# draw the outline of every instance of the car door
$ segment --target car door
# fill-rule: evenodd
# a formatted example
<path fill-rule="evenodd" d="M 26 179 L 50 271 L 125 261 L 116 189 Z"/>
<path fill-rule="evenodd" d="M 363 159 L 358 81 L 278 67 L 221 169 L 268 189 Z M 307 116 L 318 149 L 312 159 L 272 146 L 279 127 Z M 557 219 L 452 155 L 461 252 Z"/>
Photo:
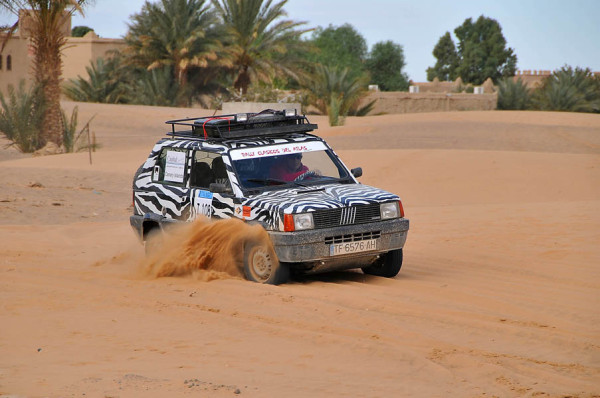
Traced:
<path fill-rule="evenodd" d="M 154 212 L 161 214 L 167 218 L 182 220 L 189 218 L 190 208 L 189 193 L 189 189 L 186 185 L 187 173 L 187 162 L 188 150 L 183 148 L 166 147 L 161 150 L 152 173 L 152 182 L 149 194 L 153 195 L 156 208 Z"/>
<path fill-rule="evenodd" d="M 191 155 L 191 165 L 189 178 L 191 211 L 191 220 L 201 216 L 209 218 L 226 218 L 228 212 L 223 211 L 224 208 L 231 208 L 231 214 L 233 210 L 232 194 L 231 185 L 229 179 L 221 154 L 202 150 L 195 150 Z M 213 192 L 214 187 L 219 188 L 217 193 Z"/>

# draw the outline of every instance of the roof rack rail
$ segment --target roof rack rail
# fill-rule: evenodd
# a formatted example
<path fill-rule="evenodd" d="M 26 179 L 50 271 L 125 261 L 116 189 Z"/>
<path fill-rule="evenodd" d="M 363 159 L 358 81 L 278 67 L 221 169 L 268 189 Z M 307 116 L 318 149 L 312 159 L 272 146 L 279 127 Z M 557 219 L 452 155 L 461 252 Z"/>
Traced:
<path fill-rule="evenodd" d="M 305 116 L 298 115 L 295 109 L 279 111 L 269 109 L 256 113 L 242 113 L 199 118 L 191 118 L 171 120 L 165 123 L 171 125 L 172 130 L 166 135 L 177 137 L 184 137 L 210 139 L 228 139 L 280 135 L 309 132 L 318 128 L 317 124 L 311 124 Z M 186 126 L 190 129 L 176 130 L 176 126 Z"/>

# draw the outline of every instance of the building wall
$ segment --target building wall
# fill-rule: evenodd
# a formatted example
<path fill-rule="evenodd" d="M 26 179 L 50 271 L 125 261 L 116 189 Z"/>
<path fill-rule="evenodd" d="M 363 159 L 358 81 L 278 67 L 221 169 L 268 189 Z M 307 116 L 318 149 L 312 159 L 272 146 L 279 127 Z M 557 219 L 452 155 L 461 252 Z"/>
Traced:
<path fill-rule="evenodd" d="M 455 81 L 439 81 L 437 77 L 431 82 L 423 82 L 411 83 L 411 86 L 417 87 L 418 93 L 460 93 L 465 91 L 467 87 L 459 76 Z M 496 89 L 490 77 L 479 87 L 482 87 L 484 93 L 489 94 L 496 92 Z"/>
<path fill-rule="evenodd" d="M 457 92 L 463 81 L 459 77 L 455 82 L 449 81 L 439 81 L 437 77 L 431 82 L 422 82 L 410 83 L 414 86 L 418 87 L 418 93 L 444 93 Z"/>
<path fill-rule="evenodd" d="M 513 80 L 516 81 L 519 79 L 529 88 L 536 88 L 541 85 L 542 81 L 546 78 L 550 76 L 552 72 L 548 70 L 517 70 Z"/>
<path fill-rule="evenodd" d="M 100 57 L 107 58 L 109 51 L 122 49 L 125 45 L 123 39 L 105 39 L 99 38 L 90 31 L 85 37 L 81 38 L 69 37 L 63 51 L 63 78 L 65 81 L 76 78 L 80 75 L 87 79 L 86 67 L 90 65 L 90 62 L 95 60 Z"/>
<path fill-rule="evenodd" d="M 107 57 L 109 51 L 122 49 L 125 45 L 122 39 L 105 39 L 99 38 L 93 34 L 89 34 L 82 38 L 68 37 L 67 42 L 63 49 L 63 73 L 62 77 L 64 81 L 80 76 L 87 78 L 87 74 L 86 67 L 89 66 L 91 61 L 95 61 L 99 57 Z M 4 49 L 0 55 L 2 59 L 2 67 L 0 70 L 0 91 L 6 93 L 9 85 L 17 87 L 21 79 L 25 79 L 29 85 L 31 77 L 31 70 L 33 59 L 33 55 L 29 50 L 29 39 L 15 35 L 8 40 Z M 7 58 L 9 55 L 12 60 L 12 70 L 7 70 Z M 4 39 L 0 34 L 0 40 Z"/>
<path fill-rule="evenodd" d="M 495 110 L 497 106 L 497 94 L 477 94 L 455 93 L 418 93 L 396 92 L 371 92 L 362 102 L 362 106 L 371 101 L 376 100 L 374 107 L 370 114 L 372 115 L 381 114 L 389 114 L 450 111 L 477 110 Z"/>
<path fill-rule="evenodd" d="M 89 32 L 82 38 L 70 37 L 71 31 L 71 16 L 66 12 L 61 30 L 68 40 L 63 48 L 63 73 L 62 77 L 64 81 L 81 76 L 87 78 L 86 67 L 90 65 L 90 61 L 94 61 L 99 57 L 107 57 L 109 51 L 122 49 L 125 45 L 123 39 L 106 39 L 100 38 L 93 32 Z M 31 26 L 31 11 L 21 9 L 19 17 L 19 28 L 12 37 L 7 40 L 4 50 L 0 54 L 2 61 L 2 68 L 0 68 L 0 91 L 6 93 L 9 85 L 16 87 L 23 78 L 29 86 L 31 79 L 31 72 L 33 57 L 28 36 L 29 26 Z M 13 67 L 7 71 L 7 59 L 10 55 Z M 5 40 L 5 35 L 0 33 L 0 43 Z"/>
<path fill-rule="evenodd" d="M 0 70 L 0 90 L 5 94 L 9 84 L 12 84 L 16 88 L 18 85 L 20 80 L 23 79 L 28 80 L 30 73 L 30 61 L 32 57 L 28 50 L 29 49 L 28 40 L 17 37 L 13 37 L 7 42 L 5 47 L 0 56 L 2 60 L 2 67 Z M 11 62 L 11 70 L 8 70 L 7 60 L 10 56 Z M 0 40 L 4 40 L 2 36 L 0 36 Z"/>

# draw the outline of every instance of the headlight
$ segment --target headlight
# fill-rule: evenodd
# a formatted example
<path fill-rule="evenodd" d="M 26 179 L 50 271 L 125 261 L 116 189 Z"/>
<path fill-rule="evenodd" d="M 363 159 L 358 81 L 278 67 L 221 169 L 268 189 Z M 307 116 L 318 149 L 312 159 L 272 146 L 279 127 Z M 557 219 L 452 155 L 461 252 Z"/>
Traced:
<path fill-rule="evenodd" d="M 314 227 L 313 218 L 312 213 L 305 213 L 301 214 L 298 214 L 294 215 L 294 222 L 295 230 L 302 230 L 313 229 Z"/>
<path fill-rule="evenodd" d="M 302 230 L 314 229 L 314 225 L 312 213 L 304 213 L 300 214 L 284 214 L 284 231 L 289 232 L 297 231 Z"/>
<path fill-rule="evenodd" d="M 399 201 L 394 201 L 396 202 L 382 203 L 380 206 L 381 219 L 384 220 L 389 219 L 396 218 L 400 217 Z"/>

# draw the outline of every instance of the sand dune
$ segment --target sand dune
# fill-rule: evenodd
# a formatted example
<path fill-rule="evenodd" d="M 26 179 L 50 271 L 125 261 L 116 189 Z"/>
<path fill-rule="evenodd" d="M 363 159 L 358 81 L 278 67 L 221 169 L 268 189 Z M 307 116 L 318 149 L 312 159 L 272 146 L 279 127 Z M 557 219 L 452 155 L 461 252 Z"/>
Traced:
<path fill-rule="evenodd" d="M 86 153 L 34 158 L 0 150 L 0 304 L 0 396 L 43 397 L 85 396 L 90 397 L 240 396 L 261 397 L 349 396 L 474 397 L 592 397 L 600 394 L 600 116 L 562 113 L 510 112 L 460 112 L 349 118 L 345 127 L 329 128 L 324 117 L 311 117 L 349 167 L 363 166 L 362 182 L 399 193 L 411 223 L 403 268 L 395 279 L 383 279 L 352 271 L 308 277 L 278 287 L 253 284 L 231 273 L 198 272 L 185 276 L 155 278 L 143 272 L 143 249 L 129 227 L 132 175 L 157 139 L 164 135 L 166 119 L 211 114 L 204 110 L 66 103 L 67 108 L 77 105 L 82 123 L 94 115 L 92 128 L 103 147 L 94 154 L 91 166 Z"/>

